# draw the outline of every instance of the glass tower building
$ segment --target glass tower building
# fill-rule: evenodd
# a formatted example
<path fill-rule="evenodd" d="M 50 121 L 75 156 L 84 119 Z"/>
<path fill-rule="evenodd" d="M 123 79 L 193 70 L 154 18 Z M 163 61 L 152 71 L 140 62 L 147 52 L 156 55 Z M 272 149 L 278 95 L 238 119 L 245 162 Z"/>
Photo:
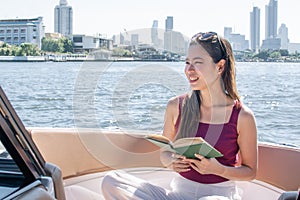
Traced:
<path fill-rule="evenodd" d="M 71 6 L 68 6 L 67 0 L 60 0 L 60 4 L 55 7 L 55 11 L 54 18 L 55 16 L 54 23 L 54 31 L 58 33 L 60 33 L 67 36 L 71 36 L 73 33 L 73 11 Z"/>
<path fill-rule="evenodd" d="M 260 9 L 257 7 L 253 7 L 253 10 L 250 14 L 250 47 L 252 51 L 257 52 L 259 52 L 258 51 L 260 47 Z"/>

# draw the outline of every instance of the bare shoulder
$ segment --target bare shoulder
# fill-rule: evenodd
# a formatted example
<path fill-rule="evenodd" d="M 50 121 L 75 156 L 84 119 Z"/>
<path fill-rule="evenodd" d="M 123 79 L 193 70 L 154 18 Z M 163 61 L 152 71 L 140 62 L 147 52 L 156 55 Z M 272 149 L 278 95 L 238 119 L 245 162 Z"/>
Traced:
<path fill-rule="evenodd" d="M 238 127 L 240 127 L 242 129 L 247 127 L 248 128 L 253 127 L 251 128 L 255 128 L 256 126 L 255 117 L 253 111 L 245 105 L 243 105 L 240 112 L 238 120 Z"/>
<path fill-rule="evenodd" d="M 175 96 L 175 97 L 170 98 L 168 102 L 168 106 L 173 106 L 171 107 L 175 106 L 178 106 L 179 100 L 179 96 Z"/>
<path fill-rule="evenodd" d="M 243 107 L 242 105 L 239 117 L 240 120 L 248 120 L 256 118 L 254 116 L 254 115 L 253 111 L 248 107 L 247 106 L 243 104 Z"/>
<path fill-rule="evenodd" d="M 179 100 L 179 96 L 175 96 L 175 97 L 170 98 L 167 104 L 167 112 L 170 112 L 174 114 L 178 113 Z"/>
<path fill-rule="evenodd" d="M 179 104 L 179 96 L 178 96 L 170 99 L 169 100 L 166 108 L 165 117 L 164 128 L 163 135 L 167 137 L 172 140 L 175 138 L 176 132 L 175 124 L 176 124 L 179 113 L 179 108 L 178 110 Z"/>

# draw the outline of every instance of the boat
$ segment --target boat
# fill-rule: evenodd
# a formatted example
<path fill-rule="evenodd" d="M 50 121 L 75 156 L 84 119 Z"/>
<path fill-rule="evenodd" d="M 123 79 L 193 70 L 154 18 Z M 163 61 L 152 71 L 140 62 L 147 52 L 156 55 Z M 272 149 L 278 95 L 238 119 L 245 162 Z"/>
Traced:
<path fill-rule="evenodd" d="M 129 133 L 128 132 L 83 128 L 57 128 L 35 127 L 25 127 L 13 108 L 0 86 L 1 105 L 0 126 L 0 138 L 3 145 L 0 155 L 0 199 L 55 199 L 62 200 L 74 198 L 74 191 L 84 191 L 87 197 L 91 194 L 98 199 L 104 199 L 101 190 L 101 183 L 104 176 L 112 170 L 122 170 L 168 189 L 170 180 L 178 174 L 162 166 L 160 159 L 160 153 L 158 147 L 144 138 L 145 134 L 133 131 Z M 243 200 L 254 200 L 258 199 L 269 200 L 299 199 L 300 175 L 300 148 L 284 145 L 280 145 L 260 142 L 258 148 L 259 158 L 257 176 L 253 181 L 237 181 L 238 186 L 243 190 Z"/>

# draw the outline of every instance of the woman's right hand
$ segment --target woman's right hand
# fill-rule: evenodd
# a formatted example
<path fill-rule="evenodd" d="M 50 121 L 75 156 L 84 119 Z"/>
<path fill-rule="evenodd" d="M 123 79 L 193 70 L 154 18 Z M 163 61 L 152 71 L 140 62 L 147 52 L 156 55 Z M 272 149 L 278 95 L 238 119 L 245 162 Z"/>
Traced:
<path fill-rule="evenodd" d="M 161 153 L 161 159 L 163 164 L 168 168 L 174 171 L 179 173 L 180 172 L 185 172 L 190 170 L 191 168 L 189 162 L 185 161 L 184 162 L 185 157 L 181 155 L 168 151 L 164 151 L 162 152 Z"/>

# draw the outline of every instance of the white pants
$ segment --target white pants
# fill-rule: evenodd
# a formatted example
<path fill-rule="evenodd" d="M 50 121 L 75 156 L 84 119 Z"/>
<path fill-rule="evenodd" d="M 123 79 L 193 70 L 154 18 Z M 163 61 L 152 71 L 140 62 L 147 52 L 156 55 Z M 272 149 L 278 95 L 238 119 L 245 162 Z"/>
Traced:
<path fill-rule="evenodd" d="M 173 178 L 170 184 L 171 190 L 165 189 L 157 185 L 153 185 L 145 180 L 141 179 L 122 171 L 116 170 L 108 173 L 104 178 L 102 184 L 102 192 L 105 198 L 109 200 L 119 200 L 123 199 L 138 200 L 193 200 L 193 199 L 200 200 L 214 200 L 240 200 L 241 198 L 235 183 L 236 182 L 230 181 L 214 184 L 203 184 L 192 181 L 184 178 L 179 175 Z"/>

